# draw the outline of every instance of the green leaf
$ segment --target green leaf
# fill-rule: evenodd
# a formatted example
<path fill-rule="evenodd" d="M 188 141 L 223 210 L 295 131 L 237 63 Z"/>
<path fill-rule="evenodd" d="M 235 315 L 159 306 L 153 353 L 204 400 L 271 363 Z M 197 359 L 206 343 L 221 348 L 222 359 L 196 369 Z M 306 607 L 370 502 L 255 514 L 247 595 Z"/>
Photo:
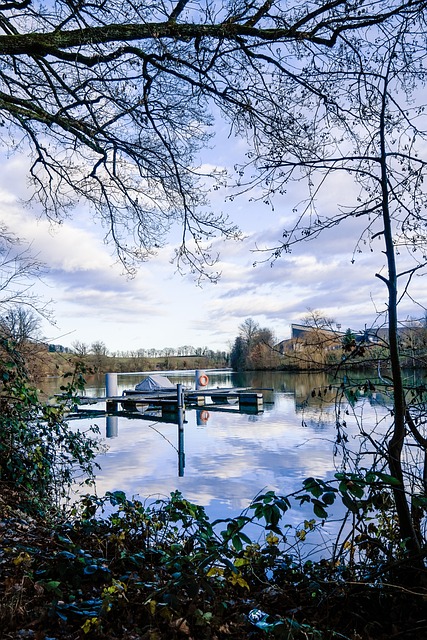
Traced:
<path fill-rule="evenodd" d="M 326 492 L 325 492 L 322 497 L 323 502 L 327 505 L 332 505 L 335 501 L 336 495 L 334 492 L 330 491 Z"/>
<path fill-rule="evenodd" d="M 279 536 L 283 536 L 283 532 L 282 531 L 278 526 L 272 524 L 270 525 L 266 525 L 265 528 L 267 531 L 271 531 L 275 533 Z"/>
<path fill-rule="evenodd" d="M 347 494 L 349 493 L 344 493 L 342 496 L 342 501 L 344 505 L 345 506 L 351 511 L 354 513 L 358 513 L 358 508 L 357 503 Z"/>
<path fill-rule="evenodd" d="M 323 490 L 319 482 L 313 478 L 311 477 L 305 480 L 304 479 L 303 485 L 305 490 L 310 492 L 313 496 L 317 498 L 321 496 L 323 492 Z"/>
<path fill-rule="evenodd" d="M 349 492 L 356 496 L 359 499 L 363 497 L 364 493 L 364 488 L 360 484 L 354 483 L 347 487 Z"/>
<path fill-rule="evenodd" d="M 338 472 L 334 474 L 334 477 L 339 480 L 346 480 L 347 478 L 346 474 L 342 472 Z"/>
<path fill-rule="evenodd" d="M 425 508 L 427 505 L 427 496 L 423 495 L 415 495 L 415 494 L 411 497 L 412 505 L 415 507 L 421 507 Z"/>
<path fill-rule="evenodd" d="M 318 518 L 325 519 L 328 517 L 328 514 L 320 502 L 316 500 L 317 501 L 313 501 L 313 510 L 315 514 Z"/>
<path fill-rule="evenodd" d="M 236 551 L 238 551 L 238 552 L 242 550 L 243 546 L 242 542 L 239 536 L 237 534 L 232 537 L 232 543 Z"/>
<path fill-rule="evenodd" d="M 342 480 L 339 485 L 339 489 L 338 487 L 339 492 L 343 493 L 347 493 L 347 482 L 343 480 Z"/>
<path fill-rule="evenodd" d="M 291 506 L 289 500 L 286 498 L 282 498 L 276 501 L 276 505 L 284 512 L 285 512 L 292 507 Z"/>
<path fill-rule="evenodd" d="M 62 583 L 59 581 L 52 580 L 43 584 L 44 588 L 48 591 L 53 591 L 57 590 L 59 586 Z"/>
<path fill-rule="evenodd" d="M 400 486 L 400 481 L 396 478 L 388 474 L 387 474 L 380 472 L 373 472 L 377 477 L 385 483 L 394 486 Z"/>
<path fill-rule="evenodd" d="M 253 541 L 245 534 L 242 532 L 240 532 L 239 535 L 240 539 L 250 545 L 251 545 Z"/>
<path fill-rule="evenodd" d="M 116 491 L 112 492 L 106 492 L 105 496 L 106 495 L 109 498 L 112 505 L 115 506 L 119 504 L 122 504 L 126 502 L 126 494 L 122 491 Z"/>

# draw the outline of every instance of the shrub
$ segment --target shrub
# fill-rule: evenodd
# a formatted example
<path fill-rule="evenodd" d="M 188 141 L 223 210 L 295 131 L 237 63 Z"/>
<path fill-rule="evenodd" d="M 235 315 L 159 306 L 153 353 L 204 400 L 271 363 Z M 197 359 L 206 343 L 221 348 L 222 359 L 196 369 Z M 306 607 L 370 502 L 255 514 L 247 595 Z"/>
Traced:
<path fill-rule="evenodd" d="M 66 422 L 66 416 L 70 403 L 76 403 L 76 392 L 82 389 L 84 382 L 82 366 L 77 363 L 75 373 L 65 375 L 71 379 L 63 388 L 68 399 L 65 403 L 53 405 L 42 401 L 38 390 L 30 385 L 24 362 L 14 343 L 3 339 L 1 343 L 2 355 L 0 362 L 0 482 L 9 484 L 19 491 L 21 506 L 30 511 L 45 511 L 54 506 L 64 505 L 79 474 L 85 478 L 83 482 L 88 483 L 92 481 L 96 465 L 94 461 L 98 448 L 98 441 L 88 433 L 72 430 Z"/>

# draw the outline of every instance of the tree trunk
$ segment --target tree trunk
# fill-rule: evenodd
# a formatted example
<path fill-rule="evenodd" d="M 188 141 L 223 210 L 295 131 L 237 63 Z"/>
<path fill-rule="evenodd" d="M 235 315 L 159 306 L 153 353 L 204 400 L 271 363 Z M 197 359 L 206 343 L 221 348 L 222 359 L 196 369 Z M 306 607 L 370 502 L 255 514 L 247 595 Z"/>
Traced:
<path fill-rule="evenodd" d="M 395 250 L 393 240 L 393 230 L 389 202 L 388 174 L 385 135 L 385 118 L 387 98 L 387 78 L 383 93 L 383 101 L 380 125 L 380 157 L 382 201 L 382 213 L 384 228 L 385 253 L 387 258 L 388 274 L 387 279 L 377 274 L 386 284 L 388 288 L 388 333 L 390 360 L 393 385 L 393 397 L 394 425 L 393 434 L 388 445 L 388 462 L 390 474 L 398 480 L 399 484 L 393 488 L 401 540 L 406 542 L 410 556 L 419 555 L 420 549 L 417 535 L 412 521 L 410 509 L 405 492 L 402 464 L 402 452 L 405 436 L 405 421 L 406 409 L 399 349 L 397 309 L 397 276 Z"/>

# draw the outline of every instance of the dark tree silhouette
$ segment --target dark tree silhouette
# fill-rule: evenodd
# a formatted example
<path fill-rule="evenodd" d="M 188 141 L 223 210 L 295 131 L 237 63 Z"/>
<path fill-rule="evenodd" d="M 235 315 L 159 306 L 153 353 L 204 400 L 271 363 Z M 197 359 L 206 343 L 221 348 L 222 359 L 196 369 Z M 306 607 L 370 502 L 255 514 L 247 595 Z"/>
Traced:
<path fill-rule="evenodd" d="M 391 24 L 378 25 L 361 40 L 349 34 L 341 38 L 341 47 L 328 56 L 314 47 L 300 66 L 300 93 L 288 99 L 289 83 L 284 84 L 282 98 L 285 104 L 292 105 L 295 122 L 297 109 L 300 114 L 297 125 L 301 133 L 291 148 L 279 125 L 274 147 L 267 136 L 254 161 L 263 172 L 264 198 L 269 198 L 292 179 L 307 180 L 307 199 L 295 208 L 296 223 L 283 231 L 283 237 L 276 247 L 267 249 L 268 259 L 274 260 L 289 253 L 296 244 L 317 238 L 328 230 L 351 220 L 358 234 L 342 235 L 342 247 L 347 246 L 354 263 L 363 251 L 373 252 L 379 246 L 381 258 L 376 275 L 386 286 L 385 310 L 381 323 L 387 324 L 390 371 L 388 379 L 393 387 L 392 429 L 384 450 L 390 473 L 397 481 L 393 489 L 401 536 L 414 563 L 422 566 L 418 522 L 419 512 L 410 509 L 415 486 L 424 487 L 422 464 L 405 475 L 405 457 L 412 446 L 426 447 L 425 418 L 408 398 L 403 378 L 399 329 L 398 307 L 404 296 L 411 296 L 411 286 L 416 276 L 424 274 L 427 265 L 426 190 L 424 182 L 427 166 L 425 151 L 427 132 L 423 121 L 426 53 L 424 20 L 401 16 Z M 327 209 L 319 202 L 323 189 L 333 194 L 337 176 L 349 177 L 346 192 L 340 191 L 341 203 Z M 414 409 L 418 417 L 417 427 L 411 417 Z"/>
<path fill-rule="evenodd" d="M 30 340 L 36 340 L 40 338 L 41 319 L 39 315 L 29 307 L 21 306 L 16 306 L 10 308 L 5 314 L 0 317 L 0 329 L 2 337 L 13 340 L 17 347 L 21 348 L 24 344 Z"/>
<path fill-rule="evenodd" d="M 46 4 L 36 0 L 6 0 L 0 6 L 0 108 L 3 139 L 13 149 L 31 150 L 30 174 L 35 196 L 52 219 L 60 219 L 78 202 L 89 204 L 103 223 L 107 240 L 113 242 L 124 267 L 131 273 L 136 262 L 143 260 L 160 247 L 174 221 L 182 228 L 182 240 L 176 256 L 178 266 L 185 264 L 199 274 L 207 267 L 210 277 L 216 278 L 209 242 L 216 233 L 235 238 L 239 231 L 221 213 L 210 211 L 199 158 L 213 131 L 213 112 L 219 110 L 229 121 L 232 132 L 248 136 L 249 145 L 255 152 L 262 136 L 277 136 L 276 115 L 282 108 L 280 94 L 281 77 L 303 88 L 294 62 L 307 52 L 307 44 L 327 52 L 349 34 L 404 16 L 419 15 L 426 2 L 393 0 L 304 2 L 294 5 L 268 0 L 204 3 L 111 0 L 101 3 L 67 0 Z M 221 177 L 208 172 L 213 188 Z M 291 140 L 295 134 L 288 125 Z"/>

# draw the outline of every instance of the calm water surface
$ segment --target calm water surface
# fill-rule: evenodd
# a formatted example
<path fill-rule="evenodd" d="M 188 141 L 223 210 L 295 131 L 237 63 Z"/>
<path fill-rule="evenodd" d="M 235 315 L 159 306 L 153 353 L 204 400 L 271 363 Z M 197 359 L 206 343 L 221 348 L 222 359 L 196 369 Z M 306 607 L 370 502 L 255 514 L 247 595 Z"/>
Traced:
<path fill-rule="evenodd" d="M 122 490 L 130 496 L 150 497 L 167 496 L 177 488 L 186 498 L 204 506 L 211 518 L 236 516 L 258 492 L 271 489 L 282 494 L 288 494 L 298 489 L 303 479 L 312 476 L 326 479 L 332 476 L 341 463 L 340 455 L 333 455 L 336 432 L 334 392 L 329 390 L 330 383 L 336 387 L 340 382 L 324 374 L 293 374 L 278 372 L 236 374 L 229 372 L 209 372 L 209 387 L 247 386 L 274 389 L 264 393 L 264 411 L 257 414 L 209 411 L 208 419 L 202 420 L 200 411 L 186 410 L 183 440 L 185 466 L 179 476 L 178 427 L 174 424 L 118 417 L 108 424 L 106 417 L 82 420 L 72 424 L 83 430 L 93 423 L 98 426 L 107 449 L 98 459 L 101 469 L 97 474 L 96 489 L 100 496 L 107 491 Z M 356 417 L 349 416 L 346 428 L 350 444 L 357 444 L 358 432 L 355 421 L 363 416 L 366 425 L 385 415 L 384 398 L 374 393 L 356 408 Z M 132 389 L 145 375 L 118 375 L 119 395 L 125 389 Z M 167 374 L 171 381 L 194 387 L 194 374 L 186 373 Z M 105 396 L 104 379 L 89 384 L 86 391 L 91 396 Z M 297 511 L 290 517 L 299 520 L 313 515 L 308 508 L 307 513 Z"/>

